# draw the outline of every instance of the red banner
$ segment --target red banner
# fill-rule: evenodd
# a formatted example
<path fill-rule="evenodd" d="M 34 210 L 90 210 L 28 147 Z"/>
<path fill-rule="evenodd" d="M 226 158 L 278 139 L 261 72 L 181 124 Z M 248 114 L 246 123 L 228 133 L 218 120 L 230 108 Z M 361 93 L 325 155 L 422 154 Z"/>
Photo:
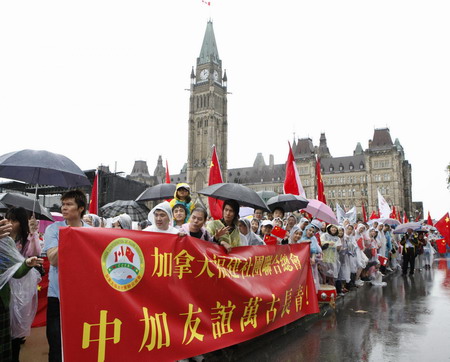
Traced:
<path fill-rule="evenodd" d="M 59 271 L 64 361 L 122 360 L 145 361 L 171 361 L 194 356 L 248 340 L 294 321 L 308 314 L 319 312 L 309 258 L 309 243 L 274 246 L 255 246 L 234 248 L 230 254 L 225 254 L 223 247 L 186 236 L 126 230 L 91 228 L 62 228 L 60 232 Z"/>

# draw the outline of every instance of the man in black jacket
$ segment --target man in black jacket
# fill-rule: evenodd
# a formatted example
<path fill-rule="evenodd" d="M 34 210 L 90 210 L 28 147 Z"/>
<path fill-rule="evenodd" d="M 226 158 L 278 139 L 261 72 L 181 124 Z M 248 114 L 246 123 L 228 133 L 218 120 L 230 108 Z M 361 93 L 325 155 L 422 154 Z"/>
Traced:
<path fill-rule="evenodd" d="M 410 275 L 414 275 L 415 262 L 416 252 L 419 244 L 418 239 L 414 236 L 413 231 L 410 227 L 400 242 L 403 247 L 402 256 L 403 254 L 403 262 L 402 269 L 403 275 L 407 275 L 408 263 L 410 267 Z"/>

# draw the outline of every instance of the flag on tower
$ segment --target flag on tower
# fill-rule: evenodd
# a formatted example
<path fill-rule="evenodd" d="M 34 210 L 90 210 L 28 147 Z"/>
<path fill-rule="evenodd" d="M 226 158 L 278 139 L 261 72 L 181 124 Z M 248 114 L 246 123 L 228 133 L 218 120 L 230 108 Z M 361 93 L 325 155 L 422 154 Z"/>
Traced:
<path fill-rule="evenodd" d="M 96 170 L 94 180 L 90 197 L 89 210 L 88 210 L 90 214 L 98 214 L 98 170 Z"/>
<path fill-rule="evenodd" d="M 286 174 L 284 183 L 283 188 L 285 194 L 289 194 L 298 195 L 306 198 L 306 194 L 301 183 L 294 157 L 290 142 L 289 142 L 289 151 L 288 158 L 286 164 Z"/>
<path fill-rule="evenodd" d="M 223 182 L 219 161 L 217 155 L 216 148 L 214 145 L 211 160 L 208 184 L 210 186 L 219 183 Z M 208 200 L 210 214 L 214 219 L 218 220 L 222 218 L 222 213 L 223 201 L 209 197 Z"/>

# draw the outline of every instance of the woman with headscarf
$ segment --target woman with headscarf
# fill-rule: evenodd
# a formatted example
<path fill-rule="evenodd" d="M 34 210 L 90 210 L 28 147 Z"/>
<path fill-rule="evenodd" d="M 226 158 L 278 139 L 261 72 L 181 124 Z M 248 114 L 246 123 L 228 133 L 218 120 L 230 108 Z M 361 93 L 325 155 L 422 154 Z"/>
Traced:
<path fill-rule="evenodd" d="M 351 280 L 350 262 L 349 251 L 351 247 L 348 242 L 348 238 L 345 238 L 345 232 L 344 227 L 338 226 L 339 231 L 338 235 L 340 238 L 342 246 L 339 251 L 339 259 L 340 265 L 336 285 L 337 293 L 342 295 L 344 293 L 349 291 L 346 286 Z M 347 222 L 347 227 L 349 224 Z"/>
<path fill-rule="evenodd" d="M 128 214 L 124 213 L 113 218 L 112 223 L 112 227 L 115 228 L 131 230 L 132 228 L 132 220 L 130 216 Z"/>
<path fill-rule="evenodd" d="M 89 213 L 90 214 L 85 214 L 83 217 L 83 221 L 87 223 L 89 225 L 93 227 L 101 227 L 101 219 L 98 215 Z"/>
<path fill-rule="evenodd" d="M 290 239 L 294 232 L 298 229 L 299 229 L 299 226 L 297 225 L 298 221 L 295 215 L 293 214 L 291 214 L 287 217 L 285 230 L 289 232 L 289 239 Z"/>
<path fill-rule="evenodd" d="M 251 227 L 253 232 L 257 235 L 261 237 L 261 221 L 259 219 L 255 218 L 254 217 L 251 221 Z"/>
<path fill-rule="evenodd" d="M 232 247 L 241 246 L 241 241 L 240 234 L 238 229 L 239 211 L 239 204 L 234 200 L 227 200 L 223 202 L 222 215 L 222 219 L 218 220 L 213 220 L 207 225 L 207 229 L 210 234 L 213 235 L 220 245 L 224 246 L 228 253 Z"/>
<path fill-rule="evenodd" d="M 365 284 L 361 279 L 361 275 L 362 271 L 366 268 L 369 259 L 364 252 L 365 246 L 369 242 L 367 237 L 366 228 L 363 224 L 359 224 L 355 232 L 355 240 L 356 244 L 355 253 L 355 267 L 356 271 L 355 280 L 355 286 L 359 287 Z"/>
<path fill-rule="evenodd" d="M 246 245 L 250 246 L 257 245 L 265 245 L 265 244 L 261 238 L 253 232 L 250 221 L 249 220 L 245 218 L 240 218 L 238 224 L 239 230 L 241 234 L 245 239 L 246 241 Z"/>
<path fill-rule="evenodd" d="M 164 233 L 175 234 L 179 234 L 179 230 L 173 227 L 173 220 L 172 211 L 169 203 L 166 201 L 157 205 L 149 212 L 148 217 L 149 222 L 150 221 L 151 225 L 144 229 L 144 231 L 148 231 Z"/>
<path fill-rule="evenodd" d="M 338 276 L 340 262 L 339 264 L 338 251 L 340 250 L 341 244 L 338 234 L 339 231 L 337 226 L 333 224 L 329 224 L 326 228 L 326 232 L 321 237 L 322 246 L 323 254 L 323 259 L 321 264 L 326 278 L 326 284 L 335 286 L 335 281 Z"/>

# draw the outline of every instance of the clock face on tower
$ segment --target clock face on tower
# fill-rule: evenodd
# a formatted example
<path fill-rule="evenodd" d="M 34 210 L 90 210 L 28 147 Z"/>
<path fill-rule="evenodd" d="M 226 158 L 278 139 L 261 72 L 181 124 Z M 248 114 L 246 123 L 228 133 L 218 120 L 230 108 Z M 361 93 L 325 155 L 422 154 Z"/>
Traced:
<path fill-rule="evenodd" d="M 203 80 L 207 80 L 209 76 L 209 70 L 207 69 L 205 69 L 201 71 L 200 74 L 200 79 Z"/>

